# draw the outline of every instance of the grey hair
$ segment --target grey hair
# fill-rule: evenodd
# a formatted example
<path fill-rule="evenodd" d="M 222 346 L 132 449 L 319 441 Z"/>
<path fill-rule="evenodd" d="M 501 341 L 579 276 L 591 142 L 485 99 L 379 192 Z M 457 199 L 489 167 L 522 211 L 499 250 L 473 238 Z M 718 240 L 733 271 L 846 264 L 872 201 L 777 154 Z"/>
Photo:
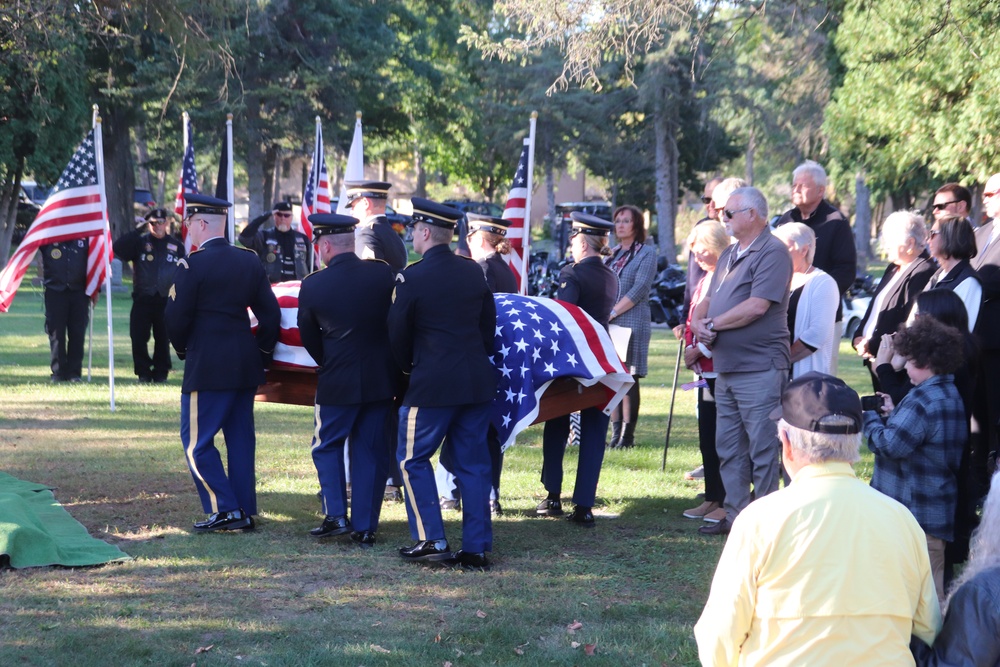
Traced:
<path fill-rule="evenodd" d="M 971 540 L 968 561 L 960 576 L 955 579 L 948 594 L 948 603 L 958 589 L 965 583 L 980 573 L 995 566 L 1000 565 L 1000 470 L 992 476 L 989 492 L 986 497 L 979 526 L 974 532 Z M 944 609 L 947 610 L 947 602 Z"/>
<path fill-rule="evenodd" d="M 753 209 L 760 218 L 766 222 L 768 215 L 768 206 L 766 198 L 760 190 L 751 186 L 745 186 L 734 190 L 730 195 L 730 197 L 736 196 L 741 198 L 743 205 Z"/>
<path fill-rule="evenodd" d="M 905 238 L 913 238 L 918 248 L 925 246 L 927 239 L 927 230 L 924 218 L 915 211 L 901 210 L 892 213 L 884 220 L 881 235 L 883 245 L 885 241 L 886 233 L 891 233 L 899 231 L 905 233 Z"/>
<path fill-rule="evenodd" d="M 853 464 L 860 460 L 861 434 L 839 434 L 817 433 L 796 427 L 781 419 L 778 423 L 778 432 L 784 432 L 793 451 L 809 463 L 819 463 L 829 461 L 841 461 Z M 841 426 L 855 423 L 852 418 L 844 415 L 828 415 L 819 420 L 820 424 Z"/>
<path fill-rule="evenodd" d="M 714 189 L 712 195 L 713 202 L 722 202 L 716 207 L 719 209 L 723 208 L 729 196 L 736 190 L 748 186 L 747 182 L 743 179 L 734 177 L 730 177 L 722 180 Z"/>
<path fill-rule="evenodd" d="M 815 185 L 825 187 L 828 181 L 827 174 L 822 166 L 816 162 L 811 160 L 807 160 L 793 170 L 793 180 L 801 175 L 809 175 L 812 179 Z"/>
<path fill-rule="evenodd" d="M 802 223 L 796 222 L 790 222 L 776 228 L 772 234 L 787 244 L 792 243 L 798 251 L 804 248 L 808 248 L 806 258 L 810 266 L 813 262 L 816 249 L 816 236 L 814 231 L 808 226 Z"/>

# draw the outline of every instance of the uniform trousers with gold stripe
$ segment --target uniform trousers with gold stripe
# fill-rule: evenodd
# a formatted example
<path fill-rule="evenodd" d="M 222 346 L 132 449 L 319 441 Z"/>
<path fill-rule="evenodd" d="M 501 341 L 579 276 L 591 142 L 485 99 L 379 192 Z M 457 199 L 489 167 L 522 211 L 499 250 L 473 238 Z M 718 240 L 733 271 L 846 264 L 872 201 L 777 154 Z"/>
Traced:
<path fill-rule="evenodd" d="M 243 389 L 218 391 L 197 391 L 181 394 L 181 437 L 186 459 L 200 497 L 205 513 L 227 512 L 241 509 L 250 515 L 257 515 L 255 479 L 255 435 L 253 411 L 256 387 Z M 226 442 L 228 477 L 213 437 L 221 431 Z"/>
<path fill-rule="evenodd" d="M 316 405 L 314 415 L 315 430 L 312 447 L 312 456 L 321 488 L 323 511 L 329 517 L 347 516 L 346 479 L 344 461 L 345 440 L 349 437 L 350 459 L 350 476 L 352 483 L 351 508 L 351 521 L 354 531 L 373 531 L 377 530 L 386 479 L 393 464 L 392 453 L 386 446 L 387 415 L 393 414 L 392 399 L 377 402 L 348 405 Z"/>
<path fill-rule="evenodd" d="M 434 475 L 430 459 L 447 436 L 451 450 L 450 459 L 462 498 L 463 522 L 462 550 L 477 553 L 492 550 L 492 530 L 489 506 L 492 467 L 486 439 L 491 410 L 491 402 L 456 406 L 436 407 L 403 406 L 399 410 L 399 435 L 397 455 L 406 501 L 411 537 L 416 540 L 431 540 L 444 539 L 445 535 Z"/>

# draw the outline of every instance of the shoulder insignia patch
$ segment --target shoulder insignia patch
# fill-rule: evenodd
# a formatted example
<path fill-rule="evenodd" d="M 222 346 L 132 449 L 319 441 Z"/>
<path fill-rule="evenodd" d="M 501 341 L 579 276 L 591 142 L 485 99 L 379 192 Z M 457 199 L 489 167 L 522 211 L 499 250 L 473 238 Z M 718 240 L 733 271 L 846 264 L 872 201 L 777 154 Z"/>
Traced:
<path fill-rule="evenodd" d="M 189 266 L 186 260 L 186 258 L 181 258 L 183 259 L 178 260 L 177 265 L 178 268 L 182 268 L 186 269 L 190 267 Z M 197 250 L 194 252 L 198 252 Z"/>
<path fill-rule="evenodd" d="M 395 275 L 395 281 L 398 283 L 404 283 L 405 281 L 405 277 L 402 272 Z"/>
<path fill-rule="evenodd" d="M 175 286 L 173 283 L 169 289 L 168 296 L 172 301 L 176 300 L 176 293 Z"/>
<path fill-rule="evenodd" d="M 563 282 L 560 284 L 560 288 L 565 288 L 567 284 L 567 282 Z"/>

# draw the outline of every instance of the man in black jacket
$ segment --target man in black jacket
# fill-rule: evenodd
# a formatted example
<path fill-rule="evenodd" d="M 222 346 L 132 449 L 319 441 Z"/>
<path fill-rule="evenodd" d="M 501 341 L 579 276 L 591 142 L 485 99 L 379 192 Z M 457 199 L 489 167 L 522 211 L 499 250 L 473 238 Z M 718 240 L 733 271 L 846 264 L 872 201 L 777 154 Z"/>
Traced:
<path fill-rule="evenodd" d="M 393 398 L 398 387 L 399 373 L 392 359 L 386 325 L 394 283 L 394 272 L 383 260 L 362 261 L 354 254 L 356 218 L 332 214 L 310 215 L 319 255 L 327 267 L 306 277 L 299 292 L 298 325 L 303 345 L 320 367 L 315 400 L 315 430 L 311 452 L 321 486 L 324 522 L 310 533 L 317 538 L 351 533 L 351 539 L 362 547 L 371 547 L 375 543 L 384 485 L 392 465 L 392 450 L 387 446 L 386 423 L 393 410 Z M 351 520 L 347 516 L 346 483 L 342 453 L 348 436 L 351 450 Z"/>
<path fill-rule="evenodd" d="M 45 310 L 45 330 L 49 337 L 51 356 L 50 365 L 52 382 L 79 381 L 81 377 L 85 335 L 89 318 L 89 306 L 86 286 L 89 240 L 85 238 L 49 244 L 41 247 Z"/>
<path fill-rule="evenodd" d="M 185 364 L 181 401 L 181 437 L 186 459 L 208 519 L 194 524 L 196 532 L 254 529 L 252 515 L 257 514 L 254 465 L 255 443 L 253 412 L 255 389 L 265 382 L 265 367 L 269 365 L 278 336 L 281 312 L 260 262 L 251 251 L 232 246 L 223 238 L 227 211 L 231 203 L 204 195 L 186 194 L 187 216 L 184 223 L 198 249 L 178 264 L 165 313 L 170 341 Z M 226 441 L 228 478 L 213 438 L 221 429 Z M 259 324 L 255 335 L 252 331 L 247 309 L 252 310 Z"/>
<path fill-rule="evenodd" d="M 488 568 L 486 552 L 492 550 L 492 531 L 489 506 L 491 463 L 487 445 L 487 429 L 498 376 L 491 362 L 496 324 L 496 306 L 481 269 L 474 261 L 451 253 L 449 244 L 461 212 L 425 199 L 413 198 L 413 245 L 424 258 L 398 275 L 388 322 L 393 356 L 410 379 L 399 413 L 399 439 L 397 453 L 406 499 L 411 535 L 417 541 L 412 547 L 400 549 L 402 558 L 412 561 L 441 561 L 453 558 L 464 567 Z M 463 548 L 452 555 L 446 538 L 430 459 L 447 437 L 463 502 Z"/>
<path fill-rule="evenodd" d="M 172 283 L 177 264 L 185 255 L 183 242 L 167 233 L 168 225 L 167 210 L 155 207 L 145 216 L 145 220 L 134 230 L 124 235 L 115 242 L 113 248 L 116 257 L 125 262 L 133 262 L 133 303 L 130 315 L 130 334 L 135 374 L 141 382 L 165 382 L 171 367 L 170 348 L 164 315 L 169 289 Z M 153 356 L 149 356 L 148 345 L 151 332 L 154 341 Z"/>
<path fill-rule="evenodd" d="M 349 181 L 345 183 L 347 201 L 352 215 L 360 221 L 355 233 L 356 239 L 355 253 L 362 259 L 378 259 L 386 261 L 397 274 L 407 266 L 408 254 L 405 245 L 400 237 L 393 229 L 385 215 L 389 189 L 393 186 L 389 183 L 376 181 Z"/>
<path fill-rule="evenodd" d="M 255 218 L 239 235 L 239 239 L 243 246 L 255 251 L 264 267 L 270 283 L 302 279 L 312 271 L 313 263 L 311 241 L 302 233 L 292 229 L 292 205 L 287 202 L 278 202 L 271 211 Z M 261 231 L 261 226 L 273 215 L 274 227 Z"/>

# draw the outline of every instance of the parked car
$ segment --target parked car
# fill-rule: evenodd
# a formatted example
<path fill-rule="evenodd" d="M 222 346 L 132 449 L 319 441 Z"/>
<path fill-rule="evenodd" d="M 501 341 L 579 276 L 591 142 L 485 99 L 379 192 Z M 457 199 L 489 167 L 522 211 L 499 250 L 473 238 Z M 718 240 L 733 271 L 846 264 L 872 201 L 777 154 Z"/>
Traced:
<path fill-rule="evenodd" d="M 565 248 L 568 244 L 568 236 L 571 225 L 571 213 L 575 211 L 591 214 L 611 222 L 613 212 L 611 204 L 605 201 L 591 201 L 589 202 L 568 202 L 557 204 L 555 227 L 553 231 L 553 237 L 556 241 L 559 248 Z"/>
<path fill-rule="evenodd" d="M 397 211 L 391 206 L 386 204 L 386 217 L 396 233 L 404 237 L 406 233 L 406 226 L 412 218 Z M 336 213 L 339 203 L 339 197 L 333 197 L 331 200 L 331 210 Z"/>
<path fill-rule="evenodd" d="M 22 180 L 21 185 L 22 194 L 19 200 L 30 202 L 39 208 L 43 206 L 50 193 L 51 188 L 44 187 L 31 180 Z"/>
<path fill-rule="evenodd" d="M 503 208 L 496 204 L 491 202 L 481 202 L 466 200 L 448 200 L 441 203 L 447 206 L 454 208 L 465 213 L 472 213 L 494 217 L 501 218 L 503 214 Z"/>
<path fill-rule="evenodd" d="M 142 207 L 146 211 L 157 206 L 150 190 L 140 188 L 136 188 L 134 191 L 134 196 L 133 200 L 137 207 Z"/>
<path fill-rule="evenodd" d="M 870 275 L 857 276 L 854 283 L 848 289 L 843 298 L 842 317 L 844 324 L 844 332 L 843 337 L 849 340 L 853 340 L 860 322 L 867 310 L 876 286 L 874 278 Z"/>

